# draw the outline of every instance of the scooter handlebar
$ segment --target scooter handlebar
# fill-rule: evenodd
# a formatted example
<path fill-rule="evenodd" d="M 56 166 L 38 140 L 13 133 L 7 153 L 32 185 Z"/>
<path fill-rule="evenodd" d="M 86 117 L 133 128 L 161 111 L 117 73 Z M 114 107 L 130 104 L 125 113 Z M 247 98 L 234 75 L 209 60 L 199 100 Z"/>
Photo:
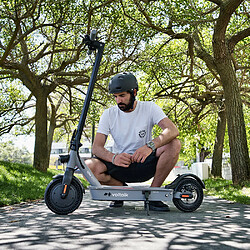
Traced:
<path fill-rule="evenodd" d="M 92 51 L 96 49 L 95 48 L 94 44 L 96 41 L 97 34 L 97 30 L 92 30 L 90 33 L 90 35 L 86 37 L 88 38 L 90 43 L 89 42 L 87 54 L 90 55 L 91 55 Z"/>

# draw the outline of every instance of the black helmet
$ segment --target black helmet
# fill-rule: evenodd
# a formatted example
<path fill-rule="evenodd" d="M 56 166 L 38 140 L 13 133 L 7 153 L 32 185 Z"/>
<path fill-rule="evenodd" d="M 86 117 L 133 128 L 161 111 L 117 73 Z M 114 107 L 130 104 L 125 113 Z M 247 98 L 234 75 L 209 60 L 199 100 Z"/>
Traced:
<path fill-rule="evenodd" d="M 131 73 L 127 72 L 122 72 L 124 73 L 119 73 L 113 77 L 109 83 L 109 93 L 114 94 L 114 93 L 118 93 L 126 91 L 132 91 L 133 89 L 137 89 L 138 91 L 138 85 L 136 77 Z"/>

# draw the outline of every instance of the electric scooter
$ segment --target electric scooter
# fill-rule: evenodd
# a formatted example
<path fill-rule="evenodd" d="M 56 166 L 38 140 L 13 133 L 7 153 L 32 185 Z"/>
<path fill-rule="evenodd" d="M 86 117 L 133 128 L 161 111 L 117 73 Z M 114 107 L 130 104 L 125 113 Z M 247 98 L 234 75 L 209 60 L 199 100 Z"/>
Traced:
<path fill-rule="evenodd" d="M 205 186 L 202 180 L 197 176 L 193 174 L 186 174 L 180 175 L 171 183 L 163 187 L 131 186 L 107 186 L 101 185 L 94 175 L 85 163 L 80 157 L 79 152 L 81 145 L 80 141 L 92 95 L 104 49 L 105 44 L 97 40 L 96 35 L 96 30 L 92 30 L 90 34 L 84 37 L 84 42 L 89 52 L 96 51 L 95 60 L 82 111 L 77 129 L 73 133 L 70 144 L 70 151 L 68 155 L 61 155 L 59 160 L 63 163 L 67 163 L 65 173 L 53 177 L 53 179 L 46 188 L 44 197 L 47 207 L 54 213 L 62 215 L 66 215 L 75 211 L 81 204 L 85 190 L 80 180 L 74 174 L 76 170 L 81 173 L 90 184 L 89 189 L 92 199 L 102 201 L 113 201 L 117 200 L 130 201 L 144 201 L 147 213 L 149 216 L 149 201 L 171 201 L 180 210 L 184 212 L 192 212 L 199 208 L 203 200 L 203 190 Z"/>

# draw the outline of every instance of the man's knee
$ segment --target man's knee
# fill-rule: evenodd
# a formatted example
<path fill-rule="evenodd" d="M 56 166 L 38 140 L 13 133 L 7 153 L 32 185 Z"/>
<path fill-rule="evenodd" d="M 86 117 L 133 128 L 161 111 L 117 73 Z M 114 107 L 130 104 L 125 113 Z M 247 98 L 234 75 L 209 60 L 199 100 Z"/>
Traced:
<path fill-rule="evenodd" d="M 156 155 L 159 157 L 161 154 L 166 152 L 168 154 L 170 153 L 172 155 L 179 155 L 181 148 L 181 143 L 179 139 L 175 138 L 175 139 L 160 148 L 157 151 Z"/>
<path fill-rule="evenodd" d="M 90 159 L 85 160 L 86 165 L 88 166 L 95 176 L 96 175 L 97 175 L 106 171 L 107 169 L 104 163 L 99 160 L 99 159 L 92 158 Z"/>
<path fill-rule="evenodd" d="M 181 148 L 181 144 L 180 140 L 176 138 L 177 139 L 175 139 L 171 142 L 172 144 L 172 146 L 176 153 L 177 152 L 179 155 Z"/>

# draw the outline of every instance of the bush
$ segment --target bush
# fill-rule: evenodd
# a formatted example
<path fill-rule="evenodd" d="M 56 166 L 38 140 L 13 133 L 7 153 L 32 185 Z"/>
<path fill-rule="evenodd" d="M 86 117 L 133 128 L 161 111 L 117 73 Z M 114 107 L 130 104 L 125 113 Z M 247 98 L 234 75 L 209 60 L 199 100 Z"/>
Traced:
<path fill-rule="evenodd" d="M 3 161 L 15 162 L 19 163 L 28 164 L 32 164 L 32 160 L 33 156 L 25 147 L 21 148 L 15 147 L 13 142 L 11 141 L 7 141 L 9 142 L 4 142 L 0 144 L 0 160 Z"/>

